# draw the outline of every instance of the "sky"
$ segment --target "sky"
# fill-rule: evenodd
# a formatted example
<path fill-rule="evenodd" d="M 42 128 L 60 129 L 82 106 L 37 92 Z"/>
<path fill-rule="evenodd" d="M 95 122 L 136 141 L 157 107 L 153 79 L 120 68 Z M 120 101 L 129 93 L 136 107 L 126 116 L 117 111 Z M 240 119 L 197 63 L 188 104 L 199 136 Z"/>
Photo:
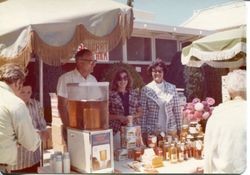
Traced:
<path fill-rule="evenodd" d="M 134 0 L 133 4 L 135 9 L 137 9 L 151 12 L 155 14 L 155 22 L 157 23 L 176 26 L 180 25 L 185 21 L 189 19 L 193 14 L 194 10 L 198 10 L 225 3 L 228 3 L 234 1 L 239 1 L 237 0 Z M 116 0 L 114 1 L 125 3 L 126 5 L 127 1 L 128 0 Z"/>

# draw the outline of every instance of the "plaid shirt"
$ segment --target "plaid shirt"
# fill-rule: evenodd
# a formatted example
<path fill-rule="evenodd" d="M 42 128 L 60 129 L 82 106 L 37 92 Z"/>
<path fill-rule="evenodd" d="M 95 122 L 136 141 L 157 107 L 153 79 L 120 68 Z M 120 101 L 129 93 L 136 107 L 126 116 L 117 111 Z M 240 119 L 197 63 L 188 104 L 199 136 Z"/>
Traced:
<path fill-rule="evenodd" d="M 109 113 L 111 114 L 124 116 L 124 109 L 121 98 L 117 91 L 111 91 L 109 94 Z M 137 108 L 140 107 L 139 98 L 139 92 L 136 90 L 130 90 L 129 93 L 129 115 L 133 115 L 137 113 Z M 109 122 L 109 126 L 112 130 L 113 128 L 113 134 L 116 134 L 120 129 L 122 124 L 121 123 L 119 120 L 110 120 Z M 133 123 L 138 124 L 138 121 L 136 120 L 133 121 L 135 122 Z"/>
<path fill-rule="evenodd" d="M 152 86 L 153 82 L 152 82 L 142 88 L 141 94 L 140 103 L 142 106 L 143 111 L 143 115 L 140 121 L 141 123 L 142 131 L 143 133 L 148 132 L 152 132 L 156 131 L 157 127 L 158 120 L 159 114 L 159 107 L 157 103 L 158 98 L 159 98 L 156 94 Z M 171 97 L 165 104 L 165 110 L 167 118 L 167 129 L 168 131 L 173 130 L 180 130 L 181 128 L 181 113 L 179 101 L 178 96 L 175 85 L 169 83 L 165 81 L 164 82 L 164 87 L 166 95 Z"/>

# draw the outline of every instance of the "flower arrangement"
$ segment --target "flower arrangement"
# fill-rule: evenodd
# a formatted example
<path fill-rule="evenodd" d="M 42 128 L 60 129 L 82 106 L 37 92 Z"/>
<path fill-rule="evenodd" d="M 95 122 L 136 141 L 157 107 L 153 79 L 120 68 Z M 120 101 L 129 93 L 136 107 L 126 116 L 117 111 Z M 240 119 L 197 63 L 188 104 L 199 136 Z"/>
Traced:
<path fill-rule="evenodd" d="M 213 107 L 211 106 L 215 104 L 215 100 L 213 98 L 209 97 L 208 97 L 204 100 L 206 101 L 202 101 L 198 98 L 195 98 L 192 100 L 193 101 L 188 103 L 184 106 L 183 111 L 184 117 L 189 121 L 199 121 L 204 119 L 205 120 L 209 118 L 211 116 L 213 108 Z"/>

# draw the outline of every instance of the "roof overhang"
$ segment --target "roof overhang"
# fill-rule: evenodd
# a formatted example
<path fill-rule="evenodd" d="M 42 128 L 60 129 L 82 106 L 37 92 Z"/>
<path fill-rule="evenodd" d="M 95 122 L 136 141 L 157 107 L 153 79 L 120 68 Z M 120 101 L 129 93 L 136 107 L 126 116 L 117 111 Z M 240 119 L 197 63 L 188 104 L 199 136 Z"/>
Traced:
<path fill-rule="evenodd" d="M 158 38 L 162 38 L 176 40 L 183 42 L 193 41 L 202 37 L 213 33 L 213 31 L 204 30 L 194 29 L 184 27 L 174 26 L 165 25 L 161 24 L 157 24 L 152 22 L 142 21 L 135 21 L 134 23 L 134 27 L 132 35 L 147 36 Z"/>

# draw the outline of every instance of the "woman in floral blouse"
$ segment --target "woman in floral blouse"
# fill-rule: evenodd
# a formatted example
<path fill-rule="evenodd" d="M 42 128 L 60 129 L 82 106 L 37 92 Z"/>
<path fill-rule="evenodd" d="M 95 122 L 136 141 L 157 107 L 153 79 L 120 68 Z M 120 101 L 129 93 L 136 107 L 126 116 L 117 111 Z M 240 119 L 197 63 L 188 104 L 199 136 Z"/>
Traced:
<path fill-rule="evenodd" d="M 128 121 L 128 116 L 132 116 L 134 124 L 138 124 L 138 118 L 142 116 L 142 112 L 139 101 L 139 91 L 132 89 L 132 81 L 130 76 L 127 70 L 123 69 L 119 69 L 116 73 L 112 82 L 111 88 L 112 88 L 109 95 L 109 114 L 110 112 L 109 121 L 110 119 L 109 125 L 113 130 L 114 135 L 120 130 L 122 125 L 127 125 Z"/>

